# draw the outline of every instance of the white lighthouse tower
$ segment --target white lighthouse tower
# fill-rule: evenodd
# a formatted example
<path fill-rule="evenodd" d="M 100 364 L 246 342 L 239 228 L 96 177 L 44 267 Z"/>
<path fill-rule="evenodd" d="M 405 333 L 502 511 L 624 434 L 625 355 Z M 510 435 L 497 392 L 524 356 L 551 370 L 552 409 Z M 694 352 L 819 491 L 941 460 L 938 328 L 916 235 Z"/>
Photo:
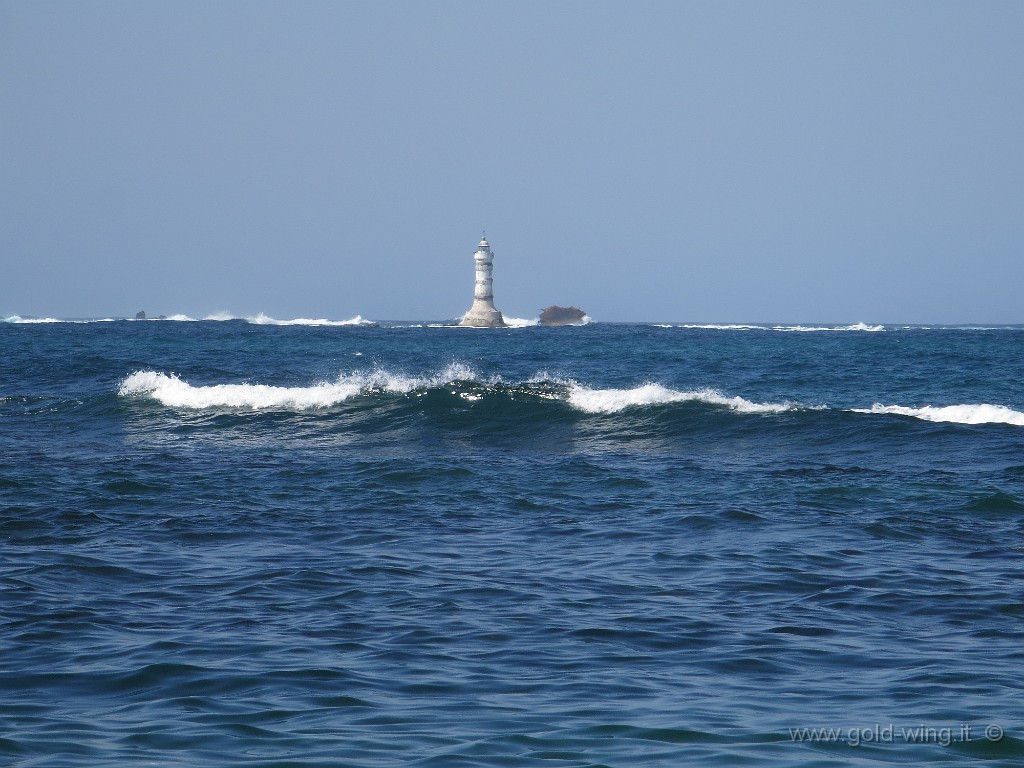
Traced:
<path fill-rule="evenodd" d="M 487 240 L 484 236 L 479 243 L 478 248 L 474 255 L 475 265 L 475 277 L 474 300 L 473 305 L 460 322 L 462 326 L 487 327 L 506 327 L 501 313 L 494 307 L 492 287 L 493 253 Z"/>

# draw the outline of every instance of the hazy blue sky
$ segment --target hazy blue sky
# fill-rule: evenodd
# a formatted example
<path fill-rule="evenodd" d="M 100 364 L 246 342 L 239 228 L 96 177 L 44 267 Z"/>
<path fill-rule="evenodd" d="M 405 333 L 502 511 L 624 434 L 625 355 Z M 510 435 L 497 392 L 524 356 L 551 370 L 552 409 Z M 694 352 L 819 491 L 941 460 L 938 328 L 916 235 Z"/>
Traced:
<path fill-rule="evenodd" d="M 472 304 L 472 253 L 483 229 L 495 250 L 495 304 L 509 316 L 529 318 L 550 303 L 577 304 L 598 320 L 797 322 L 1024 322 L 1024 2 L 303 2 L 0 1 L 0 315 L 96 316 L 219 312 L 292 318 L 444 319 L 461 315 Z"/>

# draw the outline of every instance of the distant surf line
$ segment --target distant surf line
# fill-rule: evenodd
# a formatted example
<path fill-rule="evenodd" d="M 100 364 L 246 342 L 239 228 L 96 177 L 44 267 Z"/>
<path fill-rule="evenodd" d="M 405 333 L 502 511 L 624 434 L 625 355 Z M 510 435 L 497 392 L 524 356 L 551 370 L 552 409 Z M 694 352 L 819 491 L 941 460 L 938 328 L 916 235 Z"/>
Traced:
<path fill-rule="evenodd" d="M 83 324 L 127 322 L 136 323 L 173 322 L 192 323 L 233 321 L 266 326 L 421 328 L 448 328 L 461 327 L 459 318 L 437 321 L 378 321 L 367 319 L 359 314 L 347 319 L 309 318 L 278 319 L 261 312 L 254 315 L 238 315 L 227 312 L 218 312 L 201 317 L 193 317 L 182 313 L 143 318 L 129 317 L 67 318 L 11 315 L 0 319 L 0 324 L 23 325 L 58 324 Z M 876 333 L 891 331 L 954 331 L 973 332 L 996 331 L 1024 331 L 1024 325 L 956 325 L 870 324 L 862 322 L 846 325 L 760 324 L 748 323 L 651 323 L 644 320 L 607 324 L 637 325 L 666 329 L 755 332 L 853 332 Z M 523 318 L 505 317 L 507 329 L 538 327 L 540 318 Z M 587 317 L 585 322 L 572 325 L 578 327 L 593 324 L 593 320 Z"/>
<path fill-rule="evenodd" d="M 56 324 L 60 323 L 79 324 L 129 322 L 135 323 L 172 322 L 190 323 L 209 322 L 230 322 L 235 321 L 267 326 L 319 326 L 338 327 L 351 326 L 374 327 L 382 325 L 405 328 L 418 327 L 460 327 L 458 319 L 442 322 L 380 322 L 363 318 L 360 314 L 348 319 L 334 320 L 323 318 L 311 318 L 277 319 L 261 312 L 254 315 L 237 315 L 227 312 L 219 312 L 198 318 L 183 314 L 176 314 L 142 318 L 128 317 L 84 318 L 24 317 L 15 315 L 3 318 L 2 322 L 13 324 Z M 528 319 L 508 317 L 505 322 L 509 328 L 520 328 L 538 326 L 539 318 Z"/>
<path fill-rule="evenodd" d="M 885 326 L 880 324 L 872 325 L 860 322 L 850 325 L 826 326 L 766 324 L 701 324 L 695 323 L 673 324 L 656 324 L 655 327 L 709 330 L 748 331 L 803 332 L 881 332 L 886 330 Z"/>
<path fill-rule="evenodd" d="M 240 316 L 225 312 L 219 312 L 200 318 L 195 318 L 185 314 L 177 314 L 155 317 L 140 318 L 132 317 L 79 318 L 31 317 L 11 316 L 3 319 L 3 322 L 13 324 L 53 324 L 58 323 L 81 324 L 125 322 L 138 323 L 180 322 L 222 322 L 239 321 L 257 325 L 302 326 L 377 326 L 375 321 L 364 319 L 360 314 L 345 320 L 332 320 L 324 318 L 300 318 L 284 320 L 278 320 L 261 312 L 251 316 Z"/>

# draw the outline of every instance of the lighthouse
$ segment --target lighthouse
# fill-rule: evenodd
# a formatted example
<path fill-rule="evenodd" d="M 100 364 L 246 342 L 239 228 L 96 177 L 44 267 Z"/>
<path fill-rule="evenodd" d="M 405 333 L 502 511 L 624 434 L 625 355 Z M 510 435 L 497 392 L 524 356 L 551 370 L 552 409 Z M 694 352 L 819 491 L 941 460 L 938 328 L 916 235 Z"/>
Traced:
<path fill-rule="evenodd" d="M 474 253 L 475 271 L 474 303 L 461 322 L 461 326 L 486 327 L 506 327 L 501 313 L 494 307 L 492 287 L 493 253 L 487 240 L 484 236 L 479 243 L 477 251 Z"/>

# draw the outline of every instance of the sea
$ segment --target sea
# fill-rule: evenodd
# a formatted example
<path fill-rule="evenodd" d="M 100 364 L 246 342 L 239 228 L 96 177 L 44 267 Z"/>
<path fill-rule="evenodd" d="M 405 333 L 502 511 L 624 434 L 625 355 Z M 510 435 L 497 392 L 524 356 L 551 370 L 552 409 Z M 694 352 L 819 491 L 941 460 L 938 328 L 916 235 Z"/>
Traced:
<path fill-rule="evenodd" d="M 460 328 L 450 322 L 279 319 L 247 318 L 128 320 L 8 319 L 0 324 L 0 764 L 11 766 L 481 767 L 1024 765 L 1024 328 L 821 324 L 590 323 L 572 327 Z"/>

